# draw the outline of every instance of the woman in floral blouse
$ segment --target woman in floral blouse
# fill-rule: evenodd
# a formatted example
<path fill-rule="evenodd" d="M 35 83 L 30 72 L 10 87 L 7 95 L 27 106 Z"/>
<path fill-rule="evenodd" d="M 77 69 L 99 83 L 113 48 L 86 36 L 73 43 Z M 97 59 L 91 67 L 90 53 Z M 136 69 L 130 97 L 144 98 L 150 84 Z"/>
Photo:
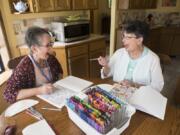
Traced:
<path fill-rule="evenodd" d="M 32 27 L 27 30 L 25 37 L 25 40 L 30 50 L 30 54 L 24 57 L 14 70 L 12 75 L 8 81 L 4 93 L 4 97 L 8 102 L 12 103 L 16 101 L 17 100 L 27 98 L 35 95 L 44 94 L 48 94 L 53 92 L 53 87 L 52 83 L 56 81 L 62 77 L 62 69 L 60 64 L 56 58 L 52 55 L 50 55 L 52 45 L 51 38 L 49 34 L 46 30 L 39 27 Z"/>

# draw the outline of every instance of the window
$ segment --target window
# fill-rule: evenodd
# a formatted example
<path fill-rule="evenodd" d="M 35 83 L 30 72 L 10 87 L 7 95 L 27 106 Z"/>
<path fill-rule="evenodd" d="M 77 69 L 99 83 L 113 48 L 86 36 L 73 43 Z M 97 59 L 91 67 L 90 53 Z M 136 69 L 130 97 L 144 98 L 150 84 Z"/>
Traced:
<path fill-rule="evenodd" d="M 4 65 L 0 54 L 0 73 L 1 73 L 5 70 Z"/>
<path fill-rule="evenodd" d="M 1 73 L 7 69 L 7 64 L 9 60 L 9 55 L 7 47 L 7 44 L 6 35 L 3 22 L 1 14 L 1 11 L 0 14 L 0 73 Z"/>

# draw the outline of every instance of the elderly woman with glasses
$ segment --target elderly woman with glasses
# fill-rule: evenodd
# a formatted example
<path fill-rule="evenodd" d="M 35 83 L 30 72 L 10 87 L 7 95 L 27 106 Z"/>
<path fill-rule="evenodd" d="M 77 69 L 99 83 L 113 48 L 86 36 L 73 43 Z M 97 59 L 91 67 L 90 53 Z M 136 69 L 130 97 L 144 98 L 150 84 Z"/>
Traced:
<path fill-rule="evenodd" d="M 52 46 L 51 37 L 48 31 L 39 27 L 32 27 L 27 30 L 25 37 L 25 40 L 30 50 L 30 54 L 24 57 L 14 70 L 12 75 L 8 81 L 4 92 L 4 96 L 7 101 L 11 103 L 15 102 L 17 100 L 27 98 L 35 95 L 52 93 L 54 88 L 53 87 L 52 83 L 56 81 L 62 77 L 62 69 L 60 64 L 56 58 L 52 55 L 51 54 L 52 50 Z"/>
<path fill-rule="evenodd" d="M 123 27 L 122 41 L 124 48 L 118 49 L 113 55 L 110 59 L 109 61 L 105 58 L 100 56 L 98 59 L 99 64 L 103 67 L 101 71 L 101 77 L 104 78 L 112 76 L 114 81 L 119 83 L 121 86 L 132 87 L 136 87 L 138 88 L 142 86 L 149 86 L 154 89 L 160 92 L 162 90 L 164 83 L 164 81 L 160 64 L 160 61 L 157 55 L 144 45 L 144 41 L 146 40 L 149 30 L 149 29 L 148 25 L 144 22 L 143 22 L 136 20 L 135 21 L 131 21 Z"/>

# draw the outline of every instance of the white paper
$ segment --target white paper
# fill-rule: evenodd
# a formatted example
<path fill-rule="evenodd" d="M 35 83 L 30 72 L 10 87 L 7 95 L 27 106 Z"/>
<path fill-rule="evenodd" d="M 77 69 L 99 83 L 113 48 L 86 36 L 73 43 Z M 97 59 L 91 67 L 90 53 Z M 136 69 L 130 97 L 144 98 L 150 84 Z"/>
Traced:
<path fill-rule="evenodd" d="M 167 98 L 163 96 L 157 91 L 148 86 L 143 86 L 132 95 L 128 102 L 132 105 L 134 105 L 136 109 L 138 109 L 139 110 L 147 113 L 163 120 L 164 120 L 165 112 L 166 110 Z"/>
<path fill-rule="evenodd" d="M 17 114 L 18 113 L 19 113 L 27 109 L 28 108 L 33 106 L 39 103 L 37 100 L 29 99 L 24 99 L 26 100 L 22 100 L 18 101 L 7 108 L 5 112 L 5 117 L 11 117 Z"/>
<path fill-rule="evenodd" d="M 76 94 L 77 94 L 77 93 L 73 91 L 60 86 L 57 86 L 56 84 L 56 89 L 52 94 L 38 95 L 36 96 L 38 97 L 55 106 L 59 108 L 61 108 L 65 105 L 66 101 L 66 99 Z"/>
<path fill-rule="evenodd" d="M 39 121 L 28 126 L 24 128 L 22 132 L 23 134 L 24 135 L 55 135 L 54 131 L 53 131 L 46 121 L 47 120 L 43 120 Z"/>
<path fill-rule="evenodd" d="M 71 76 L 69 76 L 56 82 L 55 85 L 58 85 L 68 89 L 72 90 L 76 92 L 79 92 L 87 88 L 93 84 L 92 82 L 85 80 L 77 77 Z"/>
<path fill-rule="evenodd" d="M 70 97 L 79 93 L 86 88 L 87 88 L 93 84 L 93 83 L 76 77 L 72 76 L 69 76 L 65 78 L 60 80 L 53 84 L 53 85 L 56 89 L 52 94 L 40 95 L 38 95 L 38 97 L 55 106 L 59 108 L 61 108 L 65 105 L 66 101 L 66 99 Z"/>

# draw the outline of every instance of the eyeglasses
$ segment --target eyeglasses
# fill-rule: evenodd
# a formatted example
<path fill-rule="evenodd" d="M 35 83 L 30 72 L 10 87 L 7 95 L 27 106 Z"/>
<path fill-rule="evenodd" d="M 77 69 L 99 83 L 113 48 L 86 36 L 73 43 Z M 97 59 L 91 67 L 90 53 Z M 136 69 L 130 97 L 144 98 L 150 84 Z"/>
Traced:
<path fill-rule="evenodd" d="M 43 47 L 48 48 L 53 46 L 54 44 L 54 42 L 49 42 L 48 44 L 44 45 L 40 45 L 40 47 Z"/>
<path fill-rule="evenodd" d="M 122 39 L 129 39 L 136 38 L 136 39 L 140 37 L 134 36 L 128 36 L 122 35 Z"/>

